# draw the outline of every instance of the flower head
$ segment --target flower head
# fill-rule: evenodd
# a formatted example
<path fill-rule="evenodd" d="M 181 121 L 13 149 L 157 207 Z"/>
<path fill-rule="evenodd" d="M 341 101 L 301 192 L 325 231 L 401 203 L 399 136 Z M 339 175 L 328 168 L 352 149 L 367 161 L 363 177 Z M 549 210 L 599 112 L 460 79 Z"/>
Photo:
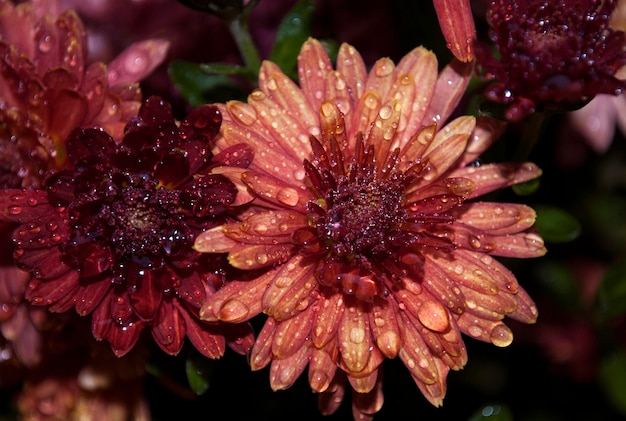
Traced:
<path fill-rule="evenodd" d="M 21 223 L 12 236 L 16 249 L 14 254 L 20 267 L 33 273 L 25 297 L 35 304 L 47 305 L 54 312 L 64 312 L 74 307 L 80 315 L 92 314 L 92 332 L 97 339 L 106 339 L 118 355 L 129 352 L 144 327 L 149 327 L 156 342 L 165 351 L 174 355 L 180 350 L 186 334 L 200 352 L 214 359 L 223 353 L 226 340 L 232 341 L 232 347 L 244 353 L 250 341 L 246 325 L 224 327 L 200 322 L 196 317 L 202 302 L 223 282 L 216 261 L 191 249 L 196 236 L 219 221 L 220 216 L 234 200 L 236 188 L 226 177 L 208 174 L 210 167 L 232 163 L 245 165 L 248 159 L 247 148 L 237 146 L 211 159 L 210 143 L 217 133 L 221 118 L 216 108 L 207 106 L 193 110 L 178 126 L 175 121 L 169 104 L 154 96 L 143 104 L 137 117 L 130 121 L 121 143 L 116 143 L 103 129 L 79 128 L 72 132 L 66 142 L 71 168 L 52 173 L 45 179 L 43 190 L 25 189 L 3 190 L 0 205 L 2 219 Z"/>
<path fill-rule="evenodd" d="M 3 148 L 0 158 L 0 184 L 5 187 L 20 187 L 39 186 L 46 170 L 64 167 L 67 163 L 64 141 L 76 126 L 96 126 L 104 128 L 114 139 L 119 140 L 128 119 L 137 113 L 141 99 L 138 81 L 147 75 L 164 59 L 168 46 L 166 41 L 150 40 L 132 45 L 107 67 L 103 62 L 87 63 L 87 40 L 83 23 L 72 9 L 60 12 L 56 1 L 43 2 L 35 1 L 15 4 L 7 0 L 0 0 L 0 126 L 0 138 Z"/>
<path fill-rule="evenodd" d="M 241 322 L 263 312 L 269 316 L 254 345 L 249 362 L 254 370 L 270 364 L 271 385 L 275 390 L 289 387 L 308 365 L 309 384 L 319 395 L 323 413 L 332 412 L 342 379 L 347 379 L 357 394 L 352 406 L 358 416 L 375 413 L 383 402 L 378 368 L 384 359 L 400 356 L 425 396 L 436 406 L 443 400 L 447 371 L 465 366 L 466 352 L 460 332 L 503 347 L 511 343 L 512 333 L 501 321 L 506 315 L 530 323 L 537 317 L 535 305 L 506 268 L 491 256 L 531 257 L 545 253 L 541 238 L 529 231 L 536 214 L 524 205 L 468 201 L 488 192 L 539 176 L 540 170 L 531 163 L 468 165 L 491 141 L 499 125 L 466 115 L 445 124 L 467 84 L 472 68 L 455 62 L 438 74 L 435 54 L 418 47 L 397 63 L 381 58 L 368 73 L 358 52 L 346 43 L 340 47 L 336 71 L 319 41 L 308 40 L 299 55 L 299 87 L 269 61 L 260 68 L 259 88 L 250 95 L 248 103 L 232 101 L 221 106 L 224 119 L 217 145 L 222 149 L 246 140 L 256 151 L 251 167 L 229 172 L 241 190 L 239 202 L 251 201 L 239 221 L 212 228 L 196 238 L 195 249 L 211 253 L 227 252 L 231 265 L 258 274 L 253 280 L 233 280 L 206 301 L 200 313 L 205 320 Z"/>
<path fill-rule="evenodd" d="M 487 16 L 490 27 L 490 36 L 497 48 L 500 59 L 493 57 L 487 45 L 479 44 L 476 49 L 477 60 L 483 68 L 487 78 L 495 81 L 486 92 L 486 98 L 506 105 L 505 117 L 510 120 L 520 120 L 530 113 L 545 110 L 567 110 L 581 106 L 596 95 L 601 93 L 617 95 L 624 90 L 624 82 L 614 77 L 616 71 L 626 63 L 626 52 L 624 48 L 624 32 L 611 30 L 609 20 L 616 4 L 614 0 L 603 1 L 595 0 L 576 1 L 568 0 L 551 1 L 535 0 L 495 0 L 490 2 Z"/>

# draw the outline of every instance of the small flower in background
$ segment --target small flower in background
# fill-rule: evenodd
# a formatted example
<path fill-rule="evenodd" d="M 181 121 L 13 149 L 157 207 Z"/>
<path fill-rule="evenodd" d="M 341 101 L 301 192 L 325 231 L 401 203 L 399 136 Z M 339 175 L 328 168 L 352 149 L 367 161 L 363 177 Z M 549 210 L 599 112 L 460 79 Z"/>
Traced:
<path fill-rule="evenodd" d="M 355 392 L 352 404 L 355 419 L 368 419 L 382 407 L 382 375 L 378 369 L 385 358 L 400 357 L 425 397 L 436 406 L 442 405 L 448 371 L 462 369 L 468 356 L 460 333 L 504 347 L 512 342 L 512 333 L 501 320 L 506 316 L 531 324 L 537 318 L 537 308 L 509 271 L 491 256 L 534 257 L 545 253 L 542 239 L 530 230 L 536 214 L 525 205 L 468 201 L 490 192 L 540 176 L 540 170 L 531 163 L 468 165 L 495 140 L 498 124 L 464 115 L 446 123 L 465 89 L 473 66 L 453 63 L 438 74 L 436 56 L 423 48 L 415 48 L 396 65 L 389 59 L 380 59 L 368 73 L 358 52 L 346 43 L 340 47 L 336 71 L 318 40 L 310 39 L 302 48 L 299 58 L 299 87 L 269 61 L 260 68 L 259 88 L 250 95 L 247 103 L 232 101 L 221 106 L 224 119 L 217 145 L 220 150 L 245 141 L 256 151 L 251 167 L 228 171 L 240 190 L 239 203 L 249 201 L 241 220 L 216 227 L 199 235 L 194 248 L 207 253 L 227 253 L 230 264 L 242 270 L 264 270 L 256 279 L 231 281 L 205 302 L 199 315 L 207 321 L 243 322 L 263 312 L 269 316 L 252 349 L 250 364 L 255 371 L 270 364 L 270 383 L 274 390 L 289 388 L 308 365 L 309 384 L 319 395 L 320 410 L 326 415 L 336 410 L 345 391 L 345 378 Z"/>
<path fill-rule="evenodd" d="M 251 341 L 251 333 L 245 324 L 224 326 L 200 322 L 196 315 L 206 297 L 224 282 L 216 260 L 192 250 L 193 241 L 200 232 L 214 225 L 235 197 L 235 186 L 222 176 L 207 174 L 211 167 L 232 163 L 245 165 L 248 159 L 245 148 L 236 146 L 213 158 L 209 146 L 219 128 L 221 117 L 216 108 L 207 106 L 192 111 L 178 126 L 173 118 L 169 104 L 153 96 L 143 104 L 138 115 L 129 122 L 122 140 L 118 144 L 102 129 L 78 128 L 67 139 L 68 160 L 73 167 L 53 173 L 45 180 L 43 189 L 4 189 L 0 199 L 1 219 L 22 224 L 14 231 L 15 257 L 19 267 L 30 271 L 33 276 L 27 287 L 26 298 L 34 304 L 48 306 L 51 312 L 65 312 L 74 307 L 80 315 L 92 314 L 93 336 L 109 341 L 116 355 L 124 355 L 133 347 L 144 327 L 149 327 L 157 344 L 168 354 L 179 353 L 186 335 L 203 355 L 213 358 L 221 356 L 227 343 L 238 352 L 245 353 Z"/>
<path fill-rule="evenodd" d="M 609 20 L 617 3 L 613 0 L 602 1 L 594 0 L 577 1 L 561 0 L 552 2 L 537 0 L 526 1 L 504 0 L 494 0 L 489 3 L 487 18 L 490 28 L 490 37 L 498 51 L 493 53 L 489 45 L 482 43 L 476 44 L 476 57 L 485 78 L 493 83 L 488 86 L 485 95 L 487 99 L 507 106 L 503 116 L 508 120 L 517 121 L 534 112 L 549 111 L 568 111 L 582 106 L 598 94 L 620 94 L 624 88 L 624 82 L 615 77 L 616 73 L 626 62 L 626 52 L 624 48 L 624 32 L 610 29 Z"/>
<path fill-rule="evenodd" d="M 573 111 L 566 122 L 571 125 L 571 131 L 582 136 L 586 143 L 596 154 L 604 154 L 612 144 L 617 127 L 622 134 L 626 134 L 626 96 L 622 94 L 617 96 L 605 94 L 599 94 L 588 104 L 578 110 Z M 623 32 L 626 28 L 626 1 L 618 0 L 616 9 L 611 16 L 609 24 L 613 30 Z M 616 72 L 616 77 L 621 80 L 626 79 L 626 67 L 622 67 Z"/>
<path fill-rule="evenodd" d="M 0 73 L 0 138 L 4 147 L 0 156 L 0 180 L 5 187 L 38 187 L 47 169 L 63 167 L 66 163 L 64 140 L 76 126 L 101 126 L 116 139 L 120 139 L 127 120 L 136 114 L 141 102 L 141 93 L 137 82 L 147 75 L 164 59 L 168 46 L 166 41 L 150 40 L 134 44 L 108 65 L 101 62 L 87 63 L 87 42 L 84 25 L 73 10 L 59 11 L 57 1 L 40 1 L 26 2 L 15 5 L 11 1 L 1 0 L 0 5 L 0 54 L 2 61 Z"/>

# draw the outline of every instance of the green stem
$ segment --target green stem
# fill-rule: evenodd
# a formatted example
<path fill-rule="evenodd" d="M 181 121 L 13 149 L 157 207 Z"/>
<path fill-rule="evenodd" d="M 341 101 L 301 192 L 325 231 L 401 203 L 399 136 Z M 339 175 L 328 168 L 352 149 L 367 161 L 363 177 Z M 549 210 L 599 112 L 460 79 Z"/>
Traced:
<path fill-rule="evenodd" d="M 254 75 L 257 75 L 261 62 L 256 46 L 252 39 L 248 25 L 248 12 L 243 12 L 231 21 L 229 27 L 244 61 L 245 66 L 252 71 Z"/>

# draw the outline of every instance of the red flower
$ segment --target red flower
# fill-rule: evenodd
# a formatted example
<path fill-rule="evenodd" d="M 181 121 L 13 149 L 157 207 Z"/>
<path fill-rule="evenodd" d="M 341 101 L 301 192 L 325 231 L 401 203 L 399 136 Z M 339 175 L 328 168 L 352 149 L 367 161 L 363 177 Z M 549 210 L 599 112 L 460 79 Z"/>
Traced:
<path fill-rule="evenodd" d="M 491 256 L 531 257 L 545 254 L 542 238 L 529 231 L 536 214 L 524 205 L 469 201 L 486 193 L 539 176 L 541 171 L 531 163 L 468 165 L 494 138 L 489 121 L 464 115 L 444 125 L 467 85 L 472 66 L 450 65 L 439 76 L 435 55 L 418 47 L 396 64 L 381 58 L 367 74 L 362 58 L 354 48 L 345 44 L 340 48 L 336 71 L 319 41 L 309 40 L 302 48 L 299 59 L 300 88 L 269 61 L 260 70 L 259 89 L 250 94 L 248 103 L 233 101 L 222 106 L 224 119 L 217 145 L 222 149 L 246 140 L 256 151 L 251 167 L 228 172 L 240 189 L 239 201 L 251 200 L 240 220 L 204 231 L 196 240 L 195 249 L 209 253 L 228 253 L 228 261 L 237 268 L 257 271 L 253 280 L 233 280 L 208 299 L 200 313 L 204 320 L 242 322 L 262 312 L 269 316 L 253 347 L 250 363 L 254 370 L 270 365 L 271 386 L 274 390 L 288 388 L 308 366 L 309 384 L 319 395 L 322 412 L 331 413 L 341 400 L 346 378 L 356 393 L 352 404 L 355 418 L 370 417 L 382 406 L 382 389 L 379 368 L 385 358 L 400 357 L 427 399 L 437 406 L 443 402 L 448 371 L 462 368 L 468 356 L 460 333 L 504 347 L 512 342 L 512 333 L 501 320 L 506 316 L 532 323 L 538 314 L 534 304 L 509 271 Z"/>
<path fill-rule="evenodd" d="M 624 90 L 624 82 L 614 77 L 616 71 L 626 63 L 626 52 L 624 48 L 624 32 L 611 30 L 609 20 L 616 4 L 615 0 L 562 0 L 554 1 L 532 0 L 492 0 L 489 5 L 487 18 L 491 27 L 490 36 L 498 49 L 499 60 L 492 56 L 489 46 L 478 43 L 476 50 L 477 59 L 484 70 L 487 79 L 496 81 L 486 91 L 487 98 L 506 105 L 505 117 L 510 120 L 520 120 L 532 112 L 546 110 L 567 110 L 580 107 L 597 94 L 604 93 L 617 95 Z"/>
<path fill-rule="evenodd" d="M 156 342 L 165 351 L 174 355 L 181 349 L 185 334 L 203 355 L 215 358 L 223 353 L 226 340 L 239 352 L 246 352 L 251 340 L 247 325 L 225 326 L 200 322 L 197 316 L 200 306 L 223 282 L 217 260 L 194 251 L 191 247 L 197 235 L 220 220 L 220 216 L 233 201 L 236 193 L 234 185 L 223 176 L 209 174 L 210 168 L 231 162 L 245 166 L 248 161 L 247 148 L 237 146 L 211 159 L 210 144 L 218 130 L 222 118 L 216 108 L 206 106 L 193 111 L 177 126 L 168 104 L 153 96 L 143 104 L 138 116 L 129 122 L 123 140 L 118 145 L 104 130 L 77 128 L 67 139 L 68 158 L 72 168 L 52 173 L 45 181 L 43 190 L 23 189 L 3 190 L 0 200 L 1 219 L 21 223 L 13 235 L 16 259 L 19 266 L 32 272 L 34 278 L 28 285 L 26 297 L 35 304 L 47 305 L 54 312 L 64 312 L 74 307 L 80 315 L 92 314 L 92 330 L 95 338 L 108 340 L 117 355 L 125 354 L 132 348 L 144 327 L 149 327 Z"/>

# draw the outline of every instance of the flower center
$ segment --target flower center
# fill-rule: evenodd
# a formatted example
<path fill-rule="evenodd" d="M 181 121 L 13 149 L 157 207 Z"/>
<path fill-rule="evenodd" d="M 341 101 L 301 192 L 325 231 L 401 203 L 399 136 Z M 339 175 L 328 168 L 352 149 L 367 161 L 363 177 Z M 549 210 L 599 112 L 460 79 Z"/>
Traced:
<path fill-rule="evenodd" d="M 346 178 L 340 182 L 336 189 L 328 190 L 325 199 L 327 206 L 326 216 L 315 225 L 319 236 L 324 239 L 333 254 L 351 259 L 358 254 L 382 252 L 388 248 L 389 235 L 400 228 L 406 219 L 406 212 L 402 207 L 403 202 L 402 197 L 403 190 L 400 180 L 377 179 L 370 174 L 366 174 L 351 181 Z"/>

